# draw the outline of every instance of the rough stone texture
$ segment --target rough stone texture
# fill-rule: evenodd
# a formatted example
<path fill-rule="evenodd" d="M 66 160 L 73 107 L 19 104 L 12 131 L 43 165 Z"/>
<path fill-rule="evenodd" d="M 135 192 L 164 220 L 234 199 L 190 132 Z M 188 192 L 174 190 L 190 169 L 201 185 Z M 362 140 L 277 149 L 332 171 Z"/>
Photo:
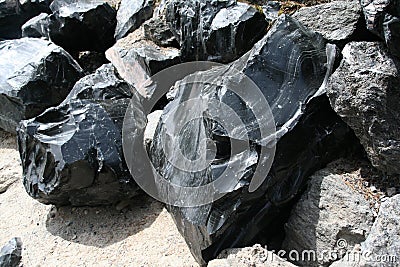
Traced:
<path fill-rule="evenodd" d="M 112 204 L 124 199 L 137 195 L 137 187 L 131 177 L 123 159 L 121 134 L 123 118 L 131 97 L 137 105 L 141 105 L 137 97 L 131 91 L 131 87 L 116 75 L 114 67 L 109 63 L 100 68 L 93 74 L 85 77 L 78 81 L 65 101 L 57 107 L 49 109 L 38 117 L 22 122 L 18 134 L 18 143 L 22 161 L 24 185 L 27 192 L 34 198 L 45 204 L 66 205 L 89 205 Z"/>
<path fill-rule="evenodd" d="M 398 266 L 400 259 L 400 227 L 399 223 L 400 211 L 400 194 L 387 199 L 381 205 L 378 216 L 375 221 L 367 238 L 364 243 L 361 244 L 361 251 L 371 253 L 372 257 L 379 256 L 395 256 L 398 260 L 395 262 L 388 261 L 386 262 L 374 262 L 366 260 L 366 266 L 382 266 L 383 263 L 386 266 Z"/>
<path fill-rule="evenodd" d="M 151 17 L 153 12 L 153 0 L 122 0 L 119 7 L 117 14 L 117 25 L 115 31 L 115 37 L 117 40 L 122 38 L 140 27 L 142 23 Z"/>
<path fill-rule="evenodd" d="M 20 180 L 22 176 L 21 167 L 19 163 L 20 162 L 19 155 L 15 150 L 16 146 L 16 139 L 15 135 L 1 131 L 0 132 L 0 138 L 1 142 L 0 147 L 0 156 L 3 160 L 0 161 L 0 194 L 6 192 L 10 186 Z"/>
<path fill-rule="evenodd" d="M 7 39 L 15 39 L 21 37 L 21 27 L 25 22 L 43 12 L 50 12 L 49 8 L 50 0 L 0 0 L 0 40 Z"/>
<path fill-rule="evenodd" d="M 146 148 L 148 148 L 148 152 L 154 137 L 158 123 L 163 112 L 161 111 L 163 110 L 156 110 L 148 115 L 147 118 L 147 124 L 146 129 L 144 133 L 144 140 L 146 144 Z"/>
<path fill-rule="evenodd" d="M 3 267 L 15 267 L 19 266 L 20 260 L 21 262 L 22 246 L 22 242 L 20 238 L 12 238 L 0 251 L 0 266 Z"/>
<path fill-rule="evenodd" d="M 22 37 L 26 37 L 41 38 L 43 37 L 47 39 L 50 39 L 49 31 L 50 21 L 50 15 L 46 13 L 42 13 L 37 16 L 33 18 L 28 21 L 21 27 L 22 31 Z"/>
<path fill-rule="evenodd" d="M 373 213 L 370 208 L 370 204 L 360 193 L 353 191 L 350 187 L 346 185 L 340 174 L 336 174 L 334 168 L 326 168 L 313 175 L 310 179 L 308 188 L 292 211 L 289 220 L 285 226 L 286 236 L 282 248 L 287 251 L 296 250 L 301 254 L 302 251 L 311 250 L 315 252 L 317 256 L 308 261 L 302 261 L 294 262 L 302 266 L 326 266 L 332 260 L 328 254 L 324 255 L 322 251 L 338 251 L 339 257 L 341 257 L 349 250 L 351 251 L 355 245 L 364 241 L 372 225 L 373 219 Z M 346 240 L 347 244 L 344 248 L 338 247 L 343 245 L 336 243 L 341 239 Z"/>
<path fill-rule="evenodd" d="M 210 261 L 207 266 L 210 267 L 232 267 L 230 266 L 239 267 L 295 267 L 295 265 L 281 258 L 277 255 L 258 244 L 251 247 L 233 249 L 229 249 L 225 250 L 219 255 L 217 259 Z"/>
<path fill-rule="evenodd" d="M 88 1 L 66 0 L 54 0 L 50 6 L 53 13 L 50 18 L 51 22 L 49 27 L 50 36 L 51 40 L 65 49 L 70 52 L 87 51 L 85 50 L 103 52 L 112 45 L 115 41 L 113 36 L 116 24 L 116 12 L 109 4 L 104 1 Z"/>
<path fill-rule="evenodd" d="M 270 171 L 260 187 L 253 193 L 248 192 L 250 180 L 254 172 L 254 165 L 265 163 L 265 158 L 259 158 L 257 151 L 262 148 L 257 139 L 259 129 L 247 105 L 234 94 L 224 88 L 229 88 L 231 79 L 242 81 L 233 68 L 216 68 L 206 72 L 200 72 L 195 75 L 211 75 L 216 72 L 217 80 L 223 82 L 219 87 L 209 86 L 193 92 L 184 78 L 174 99 L 164 109 L 152 147 L 152 155 L 153 165 L 157 171 L 164 174 L 163 178 L 175 184 L 185 186 L 198 186 L 212 181 L 229 162 L 238 160 L 240 164 L 234 166 L 240 169 L 229 187 L 223 189 L 227 194 L 213 204 L 188 208 L 170 207 L 178 228 L 190 246 L 193 254 L 201 264 L 213 259 L 225 248 L 245 246 L 260 238 L 267 241 L 276 230 L 273 225 L 280 219 L 284 210 L 303 187 L 306 180 L 311 174 L 329 162 L 353 149 L 357 142 L 352 132 L 332 110 L 325 95 L 320 97 L 320 88 L 324 81 L 324 77 L 330 65 L 326 55 L 325 45 L 321 36 L 307 30 L 291 17 L 282 15 L 265 37 L 247 54 L 235 62 L 233 66 L 242 71 L 258 86 L 271 107 L 277 130 L 277 143 L 274 162 Z M 163 133 L 172 136 L 175 127 L 168 127 L 167 116 L 173 115 L 169 112 L 190 97 L 199 97 L 205 101 L 204 106 L 194 106 L 180 107 L 179 111 L 185 114 L 200 112 L 207 114 L 213 109 L 211 104 L 214 99 L 230 106 L 247 126 L 251 146 L 249 154 L 241 153 L 226 156 L 227 139 L 242 140 L 225 132 L 218 123 L 206 120 L 195 122 L 187 132 L 182 131 L 176 138 L 182 141 L 182 145 L 191 148 L 202 135 L 213 140 L 222 155 L 210 163 L 205 170 L 197 172 L 186 172 L 174 167 L 167 161 L 162 145 Z M 184 116 L 175 115 L 170 118 L 175 124 L 181 121 Z M 227 116 L 224 111 L 219 109 L 222 118 Z M 173 155 L 175 147 L 171 146 L 169 153 Z"/>
<path fill-rule="evenodd" d="M 400 102 L 400 93 L 398 89 L 400 85 L 399 61 L 389 55 L 383 44 L 376 42 L 353 42 L 346 45 L 342 52 L 343 59 L 339 67 L 331 77 L 327 91 L 332 107 L 354 131 L 364 147 L 372 164 L 379 169 L 389 174 L 400 174 L 400 126 L 399 122 L 400 110 L 398 103 Z"/>
<path fill-rule="evenodd" d="M 106 57 L 116 68 L 121 77 L 136 88 L 142 96 L 149 97 L 150 92 L 141 91 L 142 85 L 147 79 L 161 70 L 180 62 L 180 53 L 178 49 L 174 48 L 166 48 L 160 47 L 150 41 L 145 39 L 143 29 L 142 27 L 137 30 L 126 37 L 121 39 L 112 47 L 106 51 Z"/>
<path fill-rule="evenodd" d="M 24 38 L 20 39 L 0 42 L 0 127 L 13 133 L 20 120 L 31 118 L 38 115 L 49 107 L 57 105 L 67 96 L 74 84 L 82 75 L 82 70 L 78 64 L 73 60 L 71 56 L 60 47 L 48 41 L 34 38 Z"/>
<path fill-rule="evenodd" d="M 156 44 L 160 46 L 167 47 L 178 47 L 179 49 L 179 45 L 176 39 L 168 25 L 166 21 L 165 20 L 158 17 L 153 17 L 153 18 L 147 21 L 143 24 L 145 36 L 148 39 L 152 41 Z"/>
<path fill-rule="evenodd" d="M 304 7 L 299 9 L 293 16 L 295 18 L 300 21 L 303 25 L 314 31 L 322 34 L 328 41 L 335 42 L 349 40 L 356 32 L 358 23 L 362 17 L 361 5 L 356 1 L 349 2 L 341 1 L 335 1 L 330 3 L 322 4 L 310 7 Z"/>
<path fill-rule="evenodd" d="M 281 8 L 281 2 L 277 1 L 269 1 L 265 4 L 267 5 L 263 5 L 262 8 L 264 14 L 267 21 L 273 21 L 277 19 L 279 15 L 279 12 Z"/>
<path fill-rule="evenodd" d="M 374 33 L 385 41 L 391 53 L 396 56 L 400 58 L 400 46 L 398 45 L 400 42 L 400 2 L 397 0 L 361 0 L 361 5 L 362 5 L 366 23 L 369 30 Z"/>
<path fill-rule="evenodd" d="M 235 60 L 246 52 L 265 34 L 267 23 L 264 16 L 256 8 L 244 3 L 237 3 L 233 0 L 225 1 L 221 0 L 215 1 L 208 0 L 206 1 L 192 0 L 183 2 L 178 0 L 168 1 L 166 8 L 166 19 L 180 44 L 182 56 L 185 61 L 198 60 L 211 60 L 223 62 L 229 62 Z"/>

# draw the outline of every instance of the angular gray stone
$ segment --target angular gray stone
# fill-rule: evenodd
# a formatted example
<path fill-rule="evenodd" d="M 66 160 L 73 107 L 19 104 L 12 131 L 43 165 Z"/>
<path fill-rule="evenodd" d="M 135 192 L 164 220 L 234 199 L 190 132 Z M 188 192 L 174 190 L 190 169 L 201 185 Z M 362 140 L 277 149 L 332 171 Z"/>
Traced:
<path fill-rule="evenodd" d="M 22 37 L 26 37 L 41 38 L 43 37 L 47 39 L 50 39 L 49 29 L 50 25 L 50 15 L 46 13 L 42 13 L 37 16 L 33 18 L 28 21 L 23 25 L 22 26 Z"/>
<path fill-rule="evenodd" d="M 268 1 L 264 6 L 263 4 L 262 9 L 264 14 L 267 21 L 273 21 L 277 19 L 279 15 L 279 12 L 281 8 L 281 2 L 277 1 Z"/>
<path fill-rule="evenodd" d="M 126 37 L 121 39 L 112 47 L 106 51 L 106 57 L 116 68 L 121 77 L 136 88 L 143 97 L 149 97 L 152 92 L 142 91 L 142 84 L 150 77 L 163 69 L 176 64 L 180 62 L 180 53 L 178 49 L 174 48 L 166 48 L 158 46 L 144 37 L 143 26 Z"/>
<path fill-rule="evenodd" d="M 20 263 L 22 251 L 22 243 L 21 239 L 17 237 L 10 240 L 0 251 L 0 267 L 15 267 L 20 266 Z"/>
<path fill-rule="evenodd" d="M 180 44 L 183 61 L 202 60 L 213 60 L 223 62 L 229 62 L 238 58 L 246 52 L 265 34 L 267 23 L 264 16 L 255 8 L 245 3 L 238 3 L 234 0 L 209 0 L 203 1 L 195 0 L 185 1 L 173 0 L 166 3 L 166 18 L 174 35 Z"/>
<path fill-rule="evenodd" d="M 387 199 L 382 203 L 377 217 L 366 240 L 361 245 L 361 251 L 366 255 L 365 253 L 370 253 L 370 259 L 364 259 L 366 262 L 364 266 L 399 266 L 400 258 L 400 227 L 399 223 L 400 211 L 400 195 L 395 195 L 395 196 Z M 381 257 L 382 261 L 373 261 L 377 255 Z M 387 259 L 385 261 L 383 257 Z"/>
<path fill-rule="evenodd" d="M 63 0 L 54 0 L 50 6 L 53 13 L 50 18 L 51 22 L 49 27 L 50 37 L 52 41 L 61 46 L 69 52 L 90 51 L 96 51 L 103 52 L 108 48 L 112 46 L 115 41 L 114 34 L 116 23 L 116 12 L 105 0 L 95 1 Z"/>
<path fill-rule="evenodd" d="M 325 266 L 332 261 L 329 254 L 324 255 L 324 251 L 338 251 L 338 257 L 342 257 L 347 251 L 351 251 L 355 245 L 359 244 L 364 241 L 371 228 L 373 221 L 373 213 L 370 208 L 370 204 L 360 193 L 353 191 L 350 187 L 346 185 L 342 177 L 343 174 L 337 174 L 337 170 L 329 167 L 319 171 L 310 178 L 308 188 L 299 201 L 293 209 L 285 228 L 286 233 L 282 248 L 287 251 L 295 250 L 301 254 L 304 251 L 311 251 L 315 252 L 314 256 L 309 259 L 305 258 L 295 263 L 301 266 Z M 337 241 L 343 238 L 347 243 L 344 248 L 338 247 Z"/>
<path fill-rule="evenodd" d="M 331 76 L 327 91 L 332 107 L 354 131 L 364 148 L 373 166 L 388 174 L 400 174 L 400 120 L 400 109 L 398 104 L 400 100 L 400 73 L 399 69 L 400 63 L 396 58 L 392 58 L 383 44 L 378 42 L 353 42 L 346 45 L 342 51 L 343 59 L 335 73 Z"/>
<path fill-rule="evenodd" d="M 46 108 L 60 104 L 68 94 L 77 80 L 82 76 L 82 70 L 69 54 L 60 47 L 51 42 L 40 39 L 32 38 L 24 38 L 20 39 L 0 42 L 0 128 L 10 132 L 15 132 L 15 128 L 21 120 L 31 118 L 38 115 L 43 112 Z"/>
<path fill-rule="evenodd" d="M 176 39 L 167 23 L 164 19 L 157 17 L 153 17 L 153 18 L 147 21 L 143 24 L 145 36 L 148 39 L 154 42 L 156 45 L 166 47 L 179 47 L 179 45 Z"/>
<path fill-rule="evenodd" d="M 20 128 L 18 132 L 18 142 L 22 162 L 24 186 L 30 196 L 45 204 L 82 206 L 83 205 L 94 205 L 113 204 L 119 201 L 133 197 L 137 194 L 138 188 L 130 174 L 125 163 L 122 150 L 122 125 L 125 112 L 128 105 L 131 100 L 140 108 L 140 99 L 132 92 L 132 88 L 124 81 L 117 76 L 114 68 L 110 63 L 98 69 L 95 73 L 87 76 L 77 82 L 67 99 L 57 107 L 48 109 L 38 117 L 21 122 Z"/>
<path fill-rule="evenodd" d="M 301 7 L 293 16 L 305 26 L 314 31 L 322 34 L 328 41 L 333 42 L 344 41 L 348 40 L 356 34 L 357 30 L 357 25 L 362 18 L 362 13 L 361 6 L 358 1 L 353 1 L 349 2 L 345 1 L 332 1 L 334 2 L 308 7 Z"/>
<path fill-rule="evenodd" d="M 231 249 L 224 250 L 216 259 L 209 262 L 207 266 L 210 267 L 232 267 L 230 266 L 239 267 L 295 267 L 295 265 L 281 258 L 273 252 L 269 251 L 258 244 L 251 247 Z"/>
<path fill-rule="evenodd" d="M 123 38 L 128 34 L 139 28 L 143 22 L 152 17 L 153 9 L 153 0 L 122 0 L 119 7 L 117 14 L 117 25 L 115 31 L 115 37 L 117 40 Z"/>
<path fill-rule="evenodd" d="M 399 0 L 361 0 L 360 2 L 362 6 L 367 28 L 378 36 L 384 40 L 388 47 L 390 52 L 395 56 L 400 57 L 400 46 L 398 45 L 400 42 L 400 4 Z"/>

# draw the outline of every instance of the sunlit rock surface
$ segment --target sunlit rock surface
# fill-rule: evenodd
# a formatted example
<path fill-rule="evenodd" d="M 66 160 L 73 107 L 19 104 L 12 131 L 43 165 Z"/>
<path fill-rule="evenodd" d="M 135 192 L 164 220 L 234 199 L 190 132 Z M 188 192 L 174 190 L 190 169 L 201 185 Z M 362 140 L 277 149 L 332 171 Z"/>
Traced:
<path fill-rule="evenodd" d="M 22 29 L 22 36 L 24 37 L 41 38 L 43 37 L 47 39 L 50 39 L 49 33 L 50 21 L 50 15 L 46 13 L 42 13 L 37 16 L 31 19 L 24 24 L 21 29 Z"/>
<path fill-rule="evenodd" d="M 20 39 L 0 42 L 0 128 L 10 132 L 15 132 L 15 128 L 21 120 L 31 118 L 38 115 L 43 112 L 46 108 L 60 104 L 68 94 L 77 80 L 82 76 L 82 70 L 78 64 L 73 60 L 71 56 L 60 47 L 51 42 L 34 38 L 24 38 Z"/>
<path fill-rule="evenodd" d="M 141 24 L 152 16 L 153 8 L 153 0 L 122 0 L 117 13 L 117 25 L 115 31 L 115 37 L 117 40 L 124 37 L 128 34 L 139 28 Z"/>
<path fill-rule="evenodd" d="M 217 0 L 219 1 L 204 1 L 192 0 L 183 2 L 176 0 L 167 2 L 166 7 L 166 18 L 181 47 L 182 58 L 186 61 L 195 60 L 212 60 L 222 62 L 229 62 L 238 58 L 250 49 L 266 32 L 267 23 L 263 14 L 253 7 L 244 3 L 237 3 L 233 0 L 227 1 Z"/>
<path fill-rule="evenodd" d="M 47 0 L 0 0 L 0 40 L 20 38 L 21 36 L 21 26 L 27 21 L 31 18 L 34 17 L 42 12 L 50 12 L 49 6 L 51 1 Z"/>
<path fill-rule="evenodd" d="M 400 94 L 399 90 L 400 84 L 400 62 L 395 57 L 391 56 L 382 42 L 350 42 L 342 51 L 343 59 L 339 67 L 331 77 L 327 90 L 330 101 L 334 109 L 353 130 L 363 146 L 371 162 L 375 167 L 388 174 L 400 174 L 400 168 L 399 164 L 400 158 L 400 109 L 398 104 L 400 100 Z"/>
<path fill-rule="evenodd" d="M 180 53 L 179 49 L 168 47 L 160 47 L 151 41 L 147 40 L 144 36 L 143 28 L 142 27 L 137 30 L 126 37 L 118 40 L 116 44 L 106 51 L 106 57 L 116 68 L 120 76 L 130 84 L 139 90 L 139 92 L 143 97 L 147 97 L 151 96 L 151 92 L 141 91 L 142 86 L 151 76 L 164 69 L 180 62 Z"/>
<path fill-rule="evenodd" d="M 172 102 L 166 106 L 151 147 L 151 157 L 156 170 L 172 183 L 183 186 L 200 186 L 215 180 L 219 173 L 232 162 L 237 159 L 239 168 L 233 183 L 224 189 L 227 194 L 212 204 L 189 208 L 169 207 L 179 230 L 185 238 L 198 262 L 203 264 L 216 257 L 222 249 L 233 247 L 242 247 L 257 241 L 268 243 L 270 237 L 276 234 L 276 228 L 289 205 L 303 187 L 308 176 L 332 160 L 352 150 L 357 141 L 352 132 L 332 110 L 321 86 L 324 82 L 325 76 L 332 64 L 326 54 L 326 46 L 322 36 L 306 29 L 291 17 L 283 15 L 263 39 L 257 43 L 252 50 L 228 67 L 213 69 L 196 75 L 205 77 L 219 71 L 216 81 L 223 85 L 201 87 L 200 92 L 192 91 L 190 84 L 185 83 L 185 79 L 175 85 L 178 89 Z M 181 105 L 193 95 L 200 97 L 209 109 L 202 111 L 206 114 L 213 110 L 212 101 L 220 101 L 232 108 L 245 124 L 250 145 L 249 153 L 230 154 L 230 142 L 239 140 L 237 134 L 229 135 L 224 128 L 212 119 L 195 120 L 176 138 L 180 138 L 183 150 L 191 157 L 202 146 L 198 143 L 202 136 L 211 139 L 216 145 L 216 158 L 210 162 L 205 170 L 194 172 L 183 171 L 168 162 L 162 144 L 163 134 L 173 130 L 167 122 L 171 119 L 177 123 L 183 118 L 170 112 L 179 105 L 179 114 L 189 114 L 198 110 L 201 106 Z M 249 107 L 252 103 L 245 103 L 229 90 L 230 81 L 236 81 L 237 77 L 232 67 L 242 71 L 257 85 L 268 102 L 275 120 L 277 141 L 275 157 L 270 171 L 261 186 L 251 193 L 247 190 L 256 165 L 265 162 L 265 158 L 260 158 L 261 147 L 259 127 L 255 120 L 253 111 Z M 172 146 L 167 154 L 173 153 L 177 148 Z M 226 115 L 223 112 L 218 114 L 222 119 Z"/>
<path fill-rule="evenodd" d="M 70 52 L 90 50 L 103 52 L 112 45 L 115 41 L 113 36 L 116 24 L 116 12 L 109 4 L 104 1 L 90 1 L 68 0 L 54 0 L 50 6 L 52 13 L 49 31 L 51 40 L 65 49 Z"/>
<path fill-rule="evenodd" d="M 138 107 L 141 105 L 139 99 L 132 94 L 131 87 L 117 76 L 113 66 L 109 64 L 101 67 L 94 74 L 86 76 L 77 82 L 67 99 L 57 107 L 49 109 L 34 119 L 23 121 L 18 132 L 18 141 L 23 169 L 23 181 L 27 192 L 34 198 L 43 203 L 59 205 L 93 205 L 110 204 L 136 195 L 137 188 L 125 164 L 122 152 L 122 138 L 121 133 L 123 118 L 131 97 Z"/>
<path fill-rule="evenodd" d="M 399 47 L 400 39 L 400 2 L 397 0 L 361 0 L 360 2 L 363 8 L 366 23 L 369 30 L 377 35 L 383 39 L 386 43 L 391 53 L 396 56 L 400 58 L 400 45 Z"/>

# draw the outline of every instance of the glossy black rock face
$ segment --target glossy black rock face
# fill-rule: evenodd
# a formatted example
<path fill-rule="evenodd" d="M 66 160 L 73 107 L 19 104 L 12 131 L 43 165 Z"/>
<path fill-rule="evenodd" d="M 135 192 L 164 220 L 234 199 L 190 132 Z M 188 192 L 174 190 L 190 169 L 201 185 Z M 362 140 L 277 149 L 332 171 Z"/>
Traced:
<path fill-rule="evenodd" d="M 161 144 L 164 130 L 168 127 L 167 119 L 171 110 L 185 101 L 192 95 L 191 87 L 181 83 L 181 88 L 176 93 L 172 102 L 165 108 L 156 132 L 151 149 L 151 158 L 158 172 L 173 183 L 184 186 L 195 186 L 207 184 L 215 179 L 214 174 L 239 156 L 243 159 L 238 182 L 225 190 L 229 193 L 212 204 L 192 208 L 168 207 L 172 213 L 179 230 L 185 238 L 193 254 L 199 263 L 203 264 L 216 257 L 221 250 L 230 247 L 240 247 L 250 244 L 262 235 L 267 240 L 276 230 L 274 223 L 303 187 L 309 175 L 331 161 L 351 150 L 357 142 L 352 132 L 332 110 L 326 97 L 321 89 L 332 63 L 326 55 L 326 45 L 321 36 L 306 29 L 291 17 L 282 15 L 264 38 L 248 53 L 235 62 L 231 66 L 243 72 L 258 86 L 268 102 L 275 120 L 277 135 L 276 152 L 272 167 L 261 186 L 251 193 L 247 190 L 256 165 L 264 161 L 259 152 L 261 148 L 258 127 L 254 120 L 255 115 L 237 95 L 220 87 L 205 87 L 200 90 L 199 96 L 206 101 L 219 100 L 235 110 L 248 129 L 247 135 L 250 141 L 250 152 L 247 157 L 237 154 L 232 155 L 226 148 L 236 137 L 228 134 L 223 128 L 211 119 L 193 122 L 189 130 L 180 135 L 182 146 L 188 150 L 193 146 L 197 146 L 196 137 L 205 136 L 216 142 L 218 157 L 202 172 L 185 172 L 174 167 L 167 160 Z M 224 70 L 218 81 L 234 80 L 236 76 Z M 186 114 L 199 107 L 188 106 Z M 211 70 L 203 73 L 204 77 L 215 70 Z M 177 122 L 181 117 L 171 118 Z M 224 84 L 229 88 L 229 82 Z"/>
<path fill-rule="evenodd" d="M 37 16 L 31 19 L 24 24 L 21 29 L 22 29 L 22 37 L 26 37 L 41 38 L 43 37 L 47 39 L 50 39 L 49 33 L 50 19 L 50 15 L 46 13 L 42 13 Z"/>
<path fill-rule="evenodd" d="M 264 15 L 253 7 L 243 3 L 238 3 L 234 0 L 224 1 L 213 1 L 209 0 L 205 1 L 192 0 L 188 1 L 182 1 L 175 0 L 167 2 L 166 8 L 166 19 L 173 33 L 180 44 L 182 57 L 184 61 L 199 60 L 211 60 L 221 62 L 230 62 L 238 58 L 250 49 L 262 36 L 265 33 L 267 24 Z"/>
<path fill-rule="evenodd" d="M 24 38 L 20 39 L 0 42 L 0 128 L 10 132 L 15 132 L 15 128 L 21 120 L 31 118 L 38 115 L 43 112 L 46 108 L 60 104 L 68 94 L 77 80 L 82 76 L 82 71 L 79 65 L 73 60 L 71 56 L 60 47 L 50 42 L 44 40 L 32 38 Z"/>
<path fill-rule="evenodd" d="M 128 104 L 133 95 L 128 84 L 116 76 L 114 67 L 109 64 L 101 67 L 94 74 L 86 76 L 77 82 L 67 99 L 57 107 L 49 109 L 34 119 L 23 121 L 18 132 L 18 141 L 23 169 L 24 185 L 28 193 L 34 198 L 43 203 L 59 205 L 92 205 L 111 204 L 123 199 L 136 195 L 137 188 L 125 164 L 122 152 L 122 138 L 121 133 L 123 118 Z M 138 106 L 141 106 L 139 98 L 133 98 Z"/>
<path fill-rule="evenodd" d="M 116 12 L 108 3 L 99 1 L 56 0 L 49 6 L 53 13 L 50 18 L 49 32 L 51 40 L 65 49 L 70 52 L 87 51 L 95 51 L 104 52 L 107 48 L 111 47 L 115 40 L 113 36 L 116 24 Z"/>

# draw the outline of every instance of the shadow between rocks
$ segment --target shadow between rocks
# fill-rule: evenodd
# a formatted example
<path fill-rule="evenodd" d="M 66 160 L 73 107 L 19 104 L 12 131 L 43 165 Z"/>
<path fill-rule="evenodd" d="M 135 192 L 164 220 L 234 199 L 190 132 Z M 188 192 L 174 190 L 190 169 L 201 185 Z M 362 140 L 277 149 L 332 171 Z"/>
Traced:
<path fill-rule="evenodd" d="M 52 234 L 60 237 L 68 241 L 85 245 L 103 248 L 123 240 L 151 226 L 159 215 L 163 208 L 163 204 L 142 193 L 128 202 L 123 202 L 116 206 L 86 207 L 73 207 L 67 206 L 58 208 L 54 207 L 49 211 L 46 222 L 46 228 Z"/>

